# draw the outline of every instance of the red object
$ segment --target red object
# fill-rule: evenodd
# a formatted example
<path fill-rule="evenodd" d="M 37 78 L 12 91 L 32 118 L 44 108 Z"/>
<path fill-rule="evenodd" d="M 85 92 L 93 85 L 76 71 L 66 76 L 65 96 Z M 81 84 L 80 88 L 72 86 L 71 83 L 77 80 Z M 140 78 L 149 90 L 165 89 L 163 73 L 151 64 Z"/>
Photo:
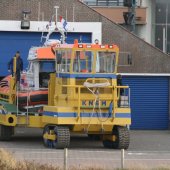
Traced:
<path fill-rule="evenodd" d="M 88 73 L 88 70 L 87 69 L 83 69 L 82 71 L 81 69 L 81 72 L 86 73 Z"/>

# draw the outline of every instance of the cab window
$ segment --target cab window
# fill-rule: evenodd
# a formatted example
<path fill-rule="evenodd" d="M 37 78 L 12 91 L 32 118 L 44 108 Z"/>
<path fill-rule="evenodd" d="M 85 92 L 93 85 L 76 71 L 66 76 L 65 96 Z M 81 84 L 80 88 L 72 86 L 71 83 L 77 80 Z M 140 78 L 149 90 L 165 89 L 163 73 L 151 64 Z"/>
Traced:
<path fill-rule="evenodd" d="M 91 51 L 76 51 L 73 59 L 73 72 L 83 73 L 87 73 L 92 72 L 93 55 L 93 52 Z"/>
<path fill-rule="evenodd" d="M 71 55 L 71 52 L 73 51 L 69 50 L 60 50 L 56 51 L 57 68 L 57 71 L 62 72 L 70 72 Z"/>
<path fill-rule="evenodd" d="M 115 71 L 116 57 L 115 53 L 113 52 L 99 52 L 97 53 L 96 62 L 96 72 L 99 73 L 113 73 Z"/>

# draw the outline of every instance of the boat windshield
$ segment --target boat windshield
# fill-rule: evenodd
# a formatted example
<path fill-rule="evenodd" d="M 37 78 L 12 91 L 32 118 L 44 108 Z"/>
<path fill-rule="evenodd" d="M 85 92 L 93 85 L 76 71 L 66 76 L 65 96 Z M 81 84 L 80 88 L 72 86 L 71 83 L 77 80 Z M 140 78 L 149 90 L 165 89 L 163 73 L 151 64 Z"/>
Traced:
<path fill-rule="evenodd" d="M 101 51 L 97 53 L 96 64 L 96 73 L 113 73 L 115 70 L 116 59 L 116 55 L 115 52 L 101 52 Z"/>
<path fill-rule="evenodd" d="M 48 72 L 46 73 L 50 72 L 48 73 L 55 72 L 55 61 L 40 61 L 40 68 L 39 72 Z"/>
<path fill-rule="evenodd" d="M 92 72 L 93 55 L 93 52 L 91 51 L 75 51 L 75 54 L 73 60 L 73 72 L 86 73 Z"/>

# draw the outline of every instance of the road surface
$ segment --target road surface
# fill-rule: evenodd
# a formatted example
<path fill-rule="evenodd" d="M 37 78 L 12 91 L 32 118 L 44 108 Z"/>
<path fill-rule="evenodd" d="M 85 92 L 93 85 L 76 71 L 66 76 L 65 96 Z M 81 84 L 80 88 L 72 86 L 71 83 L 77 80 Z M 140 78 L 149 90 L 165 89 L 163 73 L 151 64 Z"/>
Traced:
<path fill-rule="evenodd" d="M 129 149 L 125 153 L 125 168 L 147 168 L 149 169 L 159 167 L 170 167 L 170 131 L 131 131 L 131 141 Z M 62 167 L 63 163 L 64 152 L 60 149 L 58 150 L 46 148 L 43 146 L 42 137 L 42 130 L 36 129 L 22 129 L 18 128 L 16 131 L 16 134 L 10 142 L 0 142 L 0 148 L 4 148 L 13 154 L 15 158 L 19 160 L 36 161 L 36 162 L 46 164 L 46 163 Z M 84 167 L 93 166 L 97 168 L 99 167 L 105 169 L 120 168 L 121 162 L 121 151 L 103 148 L 102 142 L 89 139 L 86 135 L 77 136 L 73 135 L 71 138 L 71 144 L 68 150 L 68 163 L 69 167 Z"/>

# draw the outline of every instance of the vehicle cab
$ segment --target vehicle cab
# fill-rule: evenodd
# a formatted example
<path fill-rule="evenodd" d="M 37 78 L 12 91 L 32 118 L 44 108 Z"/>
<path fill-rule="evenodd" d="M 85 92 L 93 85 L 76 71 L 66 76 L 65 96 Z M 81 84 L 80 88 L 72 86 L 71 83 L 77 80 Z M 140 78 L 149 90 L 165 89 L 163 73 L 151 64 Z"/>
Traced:
<path fill-rule="evenodd" d="M 101 101 L 107 108 L 112 100 L 117 101 L 114 104 L 115 107 L 122 105 L 122 107 L 129 107 L 129 89 L 127 88 L 119 87 L 117 83 L 117 66 L 118 60 L 119 50 L 118 46 L 114 45 L 84 44 L 73 43 L 75 44 L 60 44 L 55 48 L 56 54 L 56 87 L 55 91 L 51 92 L 54 93 L 50 95 L 51 101 L 54 96 L 55 104 L 58 105 L 62 105 L 71 106 L 75 105 L 78 99 L 78 95 L 84 96 L 85 100 L 81 100 L 81 108 L 83 104 L 86 105 L 93 102 L 90 101 L 94 99 L 93 95 L 89 92 L 88 88 L 84 87 L 84 84 L 86 81 L 93 84 L 98 83 L 104 83 L 108 82 L 111 88 L 104 88 L 104 87 L 100 89 L 100 95 L 104 99 L 108 99 Z M 117 100 L 123 99 L 120 95 L 124 95 L 123 100 L 127 100 L 123 102 Z M 68 102 L 63 98 L 71 99 L 73 102 Z M 90 100 L 86 100 L 88 94 L 88 97 L 92 96 Z"/>

